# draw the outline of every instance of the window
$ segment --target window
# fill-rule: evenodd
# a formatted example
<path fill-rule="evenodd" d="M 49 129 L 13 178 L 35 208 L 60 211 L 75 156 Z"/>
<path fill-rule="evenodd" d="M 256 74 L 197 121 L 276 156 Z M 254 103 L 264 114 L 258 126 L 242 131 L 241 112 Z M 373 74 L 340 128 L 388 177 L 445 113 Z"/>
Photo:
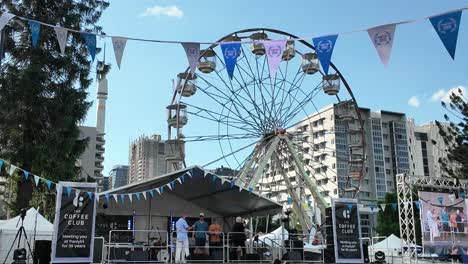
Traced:
<path fill-rule="evenodd" d="M 338 194 L 338 190 L 336 189 L 334 189 L 334 193 L 335 195 Z"/>
<path fill-rule="evenodd" d="M 386 174 L 390 175 L 391 174 L 391 170 L 390 169 L 386 169 Z"/>
<path fill-rule="evenodd" d="M 385 161 L 386 163 L 390 163 L 390 158 L 389 157 L 385 157 Z"/>
<path fill-rule="evenodd" d="M 384 145 L 384 149 L 385 151 L 389 151 L 390 149 L 391 148 L 387 145 Z"/>
<path fill-rule="evenodd" d="M 382 135 L 384 139 L 388 139 L 389 134 L 388 136 L 388 134 L 384 134 Z"/>
<path fill-rule="evenodd" d="M 163 143 L 159 143 L 158 146 L 158 154 L 164 155 L 165 153 L 165 144 Z"/>
<path fill-rule="evenodd" d="M 314 121 L 313 123 L 313 127 L 317 127 L 317 125 L 318 121 Z"/>
<path fill-rule="evenodd" d="M 336 142 L 335 141 L 334 139 L 331 139 L 331 143 L 332 145 Z"/>
<path fill-rule="evenodd" d="M 332 169 L 335 169 L 336 168 L 336 164 L 334 162 L 332 165 Z"/>

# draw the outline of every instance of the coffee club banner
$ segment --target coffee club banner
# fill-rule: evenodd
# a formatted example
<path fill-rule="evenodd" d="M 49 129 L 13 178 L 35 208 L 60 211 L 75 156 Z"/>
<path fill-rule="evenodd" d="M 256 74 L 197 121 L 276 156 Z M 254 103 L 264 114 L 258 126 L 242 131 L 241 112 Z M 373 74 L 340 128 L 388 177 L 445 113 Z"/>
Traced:
<path fill-rule="evenodd" d="M 308 41 L 312 40 L 315 46 L 323 71 L 327 74 L 335 43 L 339 35 L 362 32 L 367 32 L 374 47 L 382 63 L 386 66 L 389 61 L 397 26 L 412 23 L 429 20 L 434 29 L 450 56 L 454 59 L 461 19 L 462 11 L 468 10 L 468 7 L 466 7 L 421 18 L 376 26 L 364 29 L 360 29 L 344 32 L 304 38 L 296 38 L 288 39 L 288 41 Z M 93 61 L 96 54 L 96 41 L 97 37 L 104 39 L 110 38 L 113 44 L 116 61 L 119 68 L 121 64 L 124 51 L 128 40 L 133 41 L 139 41 L 166 44 L 181 44 L 184 49 L 190 65 L 190 71 L 193 73 L 195 69 L 195 65 L 200 55 L 200 45 L 203 44 L 207 45 L 220 44 L 222 49 L 226 67 L 230 78 L 231 78 L 236 64 L 239 53 L 239 48 L 241 44 L 253 43 L 253 41 L 207 42 L 195 42 L 173 41 L 154 39 L 146 39 L 112 35 L 106 35 L 75 30 L 54 25 L 24 17 L 18 16 L 7 12 L 3 12 L 0 17 L 0 30 L 16 19 L 26 21 L 29 26 L 31 37 L 31 45 L 35 48 L 41 43 L 38 43 L 40 34 L 45 34 L 40 30 L 42 26 L 50 27 L 54 29 L 61 53 L 65 52 L 68 34 L 76 34 L 85 41 L 89 53 Z M 276 58 L 281 58 L 281 56 L 277 56 L 277 51 L 283 48 L 283 43 L 277 41 L 287 41 L 285 40 L 269 40 L 261 42 L 269 50 L 268 57 L 270 75 L 275 76 L 277 68 L 279 64 Z"/>

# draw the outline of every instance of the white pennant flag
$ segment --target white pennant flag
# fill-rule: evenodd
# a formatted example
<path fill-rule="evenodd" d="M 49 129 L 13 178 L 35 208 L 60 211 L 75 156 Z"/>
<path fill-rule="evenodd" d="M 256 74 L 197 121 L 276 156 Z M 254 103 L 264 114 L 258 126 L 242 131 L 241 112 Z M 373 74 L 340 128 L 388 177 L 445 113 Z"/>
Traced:
<path fill-rule="evenodd" d="M 190 171 L 187 171 L 186 173 L 191 179 L 192 177 L 192 175 Z"/>
<path fill-rule="evenodd" d="M 385 211 L 386 204 L 382 204 L 380 205 L 383 212 L 384 211 Z"/>
<path fill-rule="evenodd" d="M 263 43 L 265 50 L 268 62 L 270 73 L 271 78 L 275 79 L 276 73 L 282 59 L 282 55 L 284 50 L 285 50 L 287 40 L 274 40 L 270 41 L 264 41 Z"/>
<path fill-rule="evenodd" d="M 17 167 L 11 164 L 9 170 L 9 175 L 12 176 L 13 176 L 14 173 L 17 168 Z"/>
<path fill-rule="evenodd" d="M 39 184 L 40 178 L 38 176 L 34 175 L 34 179 L 36 186 L 36 188 Z M 56 186 L 57 190 L 58 190 L 59 187 L 58 183 Z"/>
<path fill-rule="evenodd" d="M 161 194 L 160 189 L 158 188 L 156 188 L 156 192 L 157 191 L 160 196 Z"/>
<path fill-rule="evenodd" d="M 131 203 L 132 201 L 132 194 L 129 193 L 128 196 Z"/>
<path fill-rule="evenodd" d="M 10 13 L 4 12 L 0 17 L 0 30 L 4 30 L 3 29 L 8 22 L 14 17 L 16 16 Z"/>
<path fill-rule="evenodd" d="M 142 194 L 145 200 L 147 199 L 146 196 L 146 191 L 145 191 L 143 192 L 142 193 Z"/>
<path fill-rule="evenodd" d="M 172 187 L 170 183 L 166 184 L 166 187 L 167 185 L 169 189 L 172 190 Z"/>
<path fill-rule="evenodd" d="M 209 173 L 206 171 L 204 171 L 204 179 Z"/>
<path fill-rule="evenodd" d="M 454 194 L 450 194 L 449 196 L 448 194 L 448 197 L 451 201 L 452 202 L 456 201 L 455 200 L 455 195 Z"/>
<path fill-rule="evenodd" d="M 75 197 L 74 201 L 76 201 L 78 203 L 79 196 L 81 191 L 80 190 L 76 190 L 75 193 Z M 77 206 L 78 206 L 78 204 L 74 205 Z"/>
<path fill-rule="evenodd" d="M 112 37 L 112 42 L 114 50 L 114 52 L 118 67 L 120 70 L 120 67 L 124 51 L 124 50 L 126 46 L 127 38 L 123 37 L 119 37 L 115 36 L 116 37 Z"/>
<path fill-rule="evenodd" d="M 176 179 L 178 180 L 177 181 L 181 184 L 182 184 L 182 181 L 180 177 Z"/>
<path fill-rule="evenodd" d="M 396 24 L 388 24 L 390 25 L 385 25 L 368 29 L 368 33 L 371 40 L 373 44 L 377 51 L 382 63 L 387 66 L 390 57 L 393 44 L 396 27 Z"/>
<path fill-rule="evenodd" d="M 96 200 L 99 204 L 99 198 L 100 198 L 98 193 L 95 193 Z"/>
<path fill-rule="evenodd" d="M 66 28 L 58 27 L 60 26 L 55 26 L 54 28 L 61 52 L 61 54 L 64 54 L 67 40 L 68 31 Z"/>
<path fill-rule="evenodd" d="M 190 67 L 190 73 L 193 74 L 195 72 L 198 61 L 200 54 L 200 43 L 182 43 L 182 45 L 186 53 L 187 57 Z"/>
<path fill-rule="evenodd" d="M 113 197 L 116 203 L 118 203 L 118 199 L 117 194 L 113 194 Z"/>

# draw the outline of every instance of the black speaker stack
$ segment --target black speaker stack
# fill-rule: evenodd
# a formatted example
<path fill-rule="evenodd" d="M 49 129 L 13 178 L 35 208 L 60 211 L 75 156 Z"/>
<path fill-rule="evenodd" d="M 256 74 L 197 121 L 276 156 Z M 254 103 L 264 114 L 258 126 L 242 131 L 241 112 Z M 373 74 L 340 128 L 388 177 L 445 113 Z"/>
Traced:
<path fill-rule="evenodd" d="M 324 251 L 324 259 L 325 263 L 334 263 L 335 261 L 335 253 L 334 251 L 335 249 L 333 231 L 332 209 L 331 207 L 325 209 L 325 225 L 323 229 L 325 233 L 326 245 L 326 247 Z"/>

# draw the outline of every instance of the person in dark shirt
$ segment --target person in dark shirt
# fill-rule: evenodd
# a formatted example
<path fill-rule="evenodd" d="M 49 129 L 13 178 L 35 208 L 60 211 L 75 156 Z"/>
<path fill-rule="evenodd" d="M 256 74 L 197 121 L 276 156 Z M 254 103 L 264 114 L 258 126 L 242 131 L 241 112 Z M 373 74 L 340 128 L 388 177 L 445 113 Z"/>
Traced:
<path fill-rule="evenodd" d="M 242 256 L 246 254 L 245 241 L 246 241 L 245 228 L 244 224 L 242 223 L 242 219 L 241 217 L 237 217 L 234 225 L 232 229 L 232 233 L 230 239 L 232 239 L 233 247 L 237 250 L 238 247 L 240 247 L 242 252 Z M 240 256 L 238 255 L 237 255 L 239 260 Z"/>

